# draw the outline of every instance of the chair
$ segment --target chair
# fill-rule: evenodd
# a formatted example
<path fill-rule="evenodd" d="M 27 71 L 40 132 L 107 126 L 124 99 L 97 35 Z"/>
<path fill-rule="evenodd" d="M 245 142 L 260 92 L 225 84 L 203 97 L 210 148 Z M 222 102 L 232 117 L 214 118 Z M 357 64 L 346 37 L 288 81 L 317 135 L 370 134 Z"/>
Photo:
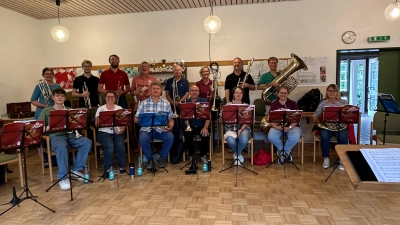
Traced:
<path fill-rule="evenodd" d="M 95 159 L 95 165 L 96 169 L 98 168 L 98 164 L 97 159 L 98 159 L 97 150 L 98 147 L 102 146 L 101 144 L 97 142 L 97 137 L 96 128 L 95 128 L 92 126 L 90 126 L 91 131 L 92 129 L 93 135 L 93 143 Z M 130 151 L 129 134 L 130 134 L 129 129 L 130 131 L 129 126 L 126 130 L 126 138 L 124 142 L 125 144 L 126 142 L 127 147 L 128 163 L 130 163 Z"/>
<path fill-rule="evenodd" d="M 19 172 L 21 188 L 25 187 L 24 186 L 23 180 L 22 161 L 21 153 L 19 149 L 17 149 L 16 152 L 16 154 L 10 154 L 0 153 L 0 165 L 4 165 L 9 164 L 14 162 L 18 162 L 19 168 Z M 5 183 L 7 183 L 7 171 L 5 168 Z M 26 151 L 29 148 L 25 148 Z"/>
<path fill-rule="evenodd" d="M 400 144 L 400 115 L 396 114 L 388 114 L 390 115 L 386 117 L 387 122 L 386 123 L 386 129 L 385 144 L 390 143 Z M 385 112 L 376 112 L 374 115 L 373 121 L 371 122 L 370 131 L 370 145 L 372 145 L 375 140 L 377 145 L 382 144 L 383 144 L 383 134 L 384 128 Z M 374 130 L 376 130 L 376 134 L 372 134 Z"/>
<path fill-rule="evenodd" d="M 297 157 L 300 157 L 301 154 L 301 165 L 303 165 L 304 161 L 304 140 L 303 136 L 300 136 L 300 138 L 297 145 Z M 272 142 L 270 143 L 271 155 L 271 160 L 274 160 L 274 146 Z"/>
<path fill-rule="evenodd" d="M 314 136 L 314 142 L 313 155 L 313 163 L 316 163 L 316 151 L 317 141 L 318 143 L 318 149 L 319 155 L 321 155 L 321 151 L 320 144 L 321 140 L 320 139 L 320 135 L 316 133 Z M 360 138 L 361 132 L 360 134 L 361 128 L 361 114 L 360 112 L 357 126 L 357 141 L 356 141 L 359 146 L 360 143 Z M 352 124 L 348 124 L 349 138 L 350 139 L 352 135 L 354 138 L 354 125 Z M 330 142 L 331 143 L 337 144 L 338 142 L 336 136 L 332 136 Z"/>
<path fill-rule="evenodd" d="M 71 108 L 78 108 L 79 106 L 79 98 L 77 97 L 73 97 L 72 95 L 72 91 L 68 91 L 66 94 L 66 100 L 69 100 L 71 103 Z"/>
<path fill-rule="evenodd" d="M 253 165 L 253 151 L 254 143 L 253 135 L 254 127 L 251 123 L 250 125 L 251 131 L 251 137 L 248 142 L 248 154 L 250 154 L 251 165 Z M 225 164 L 225 149 L 224 144 L 227 143 L 224 137 L 225 131 L 224 133 L 224 129 L 225 129 L 223 124 L 221 124 L 222 129 L 221 130 L 221 139 L 223 140 L 222 143 L 222 162 L 224 166 Z"/>
<path fill-rule="evenodd" d="M 42 138 L 46 143 L 46 150 L 48 157 L 48 163 L 49 171 L 50 181 L 53 182 L 52 163 L 51 156 L 56 155 L 54 151 L 51 151 L 50 138 L 50 136 L 44 135 L 43 134 Z M 75 160 L 75 155 L 74 153 L 78 150 L 75 148 L 70 148 L 70 152 L 72 153 L 72 158 L 74 162 Z M 42 174 L 45 175 L 44 159 L 41 159 L 42 170 Z M 87 133 L 86 130 L 82 130 L 82 133 L 84 137 L 87 137 Z M 41 144 L 40 151 L 40 155 L 43 156 L 43 148 Z M 90 168 L 89 165 L 89 159 L 87 159 L 87 165 L 88 169 Z"/>
<path fill-rule="evenodd" d="M 255 126 L 256 124 L 258 129 L 259 127 L 257 126 L 259 126 L 262 119 L 265 115 L 266 111 L 265 104 L 263 100 L 264 99 L 258 98 L 260 99 L 255 99 L 253 103 L 255 106 Z"/>

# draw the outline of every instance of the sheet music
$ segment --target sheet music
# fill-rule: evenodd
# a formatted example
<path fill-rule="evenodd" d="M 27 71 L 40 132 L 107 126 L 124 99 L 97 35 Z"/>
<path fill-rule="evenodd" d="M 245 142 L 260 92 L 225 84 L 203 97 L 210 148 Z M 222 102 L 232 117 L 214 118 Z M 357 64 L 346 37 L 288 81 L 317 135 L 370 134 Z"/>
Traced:
<path fill-rule="evenodd" d="M 400 148 L 383 148 L 381 149 L 360 149 L 361 152 L 374 173 L 374 174 L 379 182 L 400 182 Z"/>

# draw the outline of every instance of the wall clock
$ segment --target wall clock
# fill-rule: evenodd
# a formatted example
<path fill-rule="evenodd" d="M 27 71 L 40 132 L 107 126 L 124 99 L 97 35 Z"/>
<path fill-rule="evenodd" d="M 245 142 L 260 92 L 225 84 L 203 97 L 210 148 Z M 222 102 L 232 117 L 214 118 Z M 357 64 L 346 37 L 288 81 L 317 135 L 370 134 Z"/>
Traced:
<path fill-rule="evenodd" d="M 347 32 L 343 33 L 342 38 L 343 43 L 348 44 L 352 44 L 356 39 L 357 38 L 355 32 L 351 31 L 345 31 Z"/>

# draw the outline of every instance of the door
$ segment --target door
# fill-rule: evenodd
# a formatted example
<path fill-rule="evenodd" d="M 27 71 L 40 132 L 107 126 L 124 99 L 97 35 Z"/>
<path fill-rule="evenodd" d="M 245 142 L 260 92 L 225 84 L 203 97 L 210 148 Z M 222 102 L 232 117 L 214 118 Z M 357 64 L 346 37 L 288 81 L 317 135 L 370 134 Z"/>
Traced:
<path fill-rule="evenodd" d="M 366 81 L 365 83 L 366 78 L 365 73 L 366 75 L 366 59 L 361 59 L 357 60 L 351 60 L 350 63 L 350 91 L 349 104 L 358 106 L 360 108 L 360 112 L 363 113 L 365 112 L 365 102 L 366 96 L 365 92 L 366 86 Z"/>
<path fill-rule="evenodd" d="M 367 112 L 369 117 L 373 117 L 377 108 L 377 104 L 378 84 L 378 80 L 379 62 L 379 58 L 373 58 L 369 60 L 368 83 L 367 92 L 368 96 L 367 103 Z"/>

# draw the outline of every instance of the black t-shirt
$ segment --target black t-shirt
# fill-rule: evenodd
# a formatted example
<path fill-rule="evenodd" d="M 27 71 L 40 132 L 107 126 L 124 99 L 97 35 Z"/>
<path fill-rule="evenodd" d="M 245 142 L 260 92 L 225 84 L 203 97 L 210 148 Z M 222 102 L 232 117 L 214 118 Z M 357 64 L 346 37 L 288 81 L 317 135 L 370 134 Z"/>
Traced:
<path fill-rule="evenodd" d="M 230 91 L 230 101 L 232 101 L 233 97 L 233 91 L 232 93 L 233 88 L 237 86 L 240 77 L 240 81 L 244 81 L 243 80 L 245 76 L 246 72 L 242 71 L 240 75 L 238 77 L 235 73 L 234 75 L 234 72 L 227 76 L 225 82 L 225 90 L 229 89 Z M 249 89 L 250 88 L 244 88 L 245 93 L 244 94 L 242 101 L 245 103 L 250 104 Z M 254 81 L 251 75 L 249 74 L 245 83 L 255 85 Z"/>
<path fill-rule="evenodd" d="M 98 88 L 99 78 L 95 76 L 92 75 L 88 78 L 83 75 L 76 77 L 73 84 L 73 89 L 77 89 L 77 93 L 83 93 L 83 86 L 86 81 L 86 85 L 90 94 L 90 102 L 92 107 L 97 107 L 99 103 L 98 93 L 97 88 Z M 87 107 L 85 104 L 84 99 L 85 98 L 81 97 L 79 99 L 79 107 Z"/>

